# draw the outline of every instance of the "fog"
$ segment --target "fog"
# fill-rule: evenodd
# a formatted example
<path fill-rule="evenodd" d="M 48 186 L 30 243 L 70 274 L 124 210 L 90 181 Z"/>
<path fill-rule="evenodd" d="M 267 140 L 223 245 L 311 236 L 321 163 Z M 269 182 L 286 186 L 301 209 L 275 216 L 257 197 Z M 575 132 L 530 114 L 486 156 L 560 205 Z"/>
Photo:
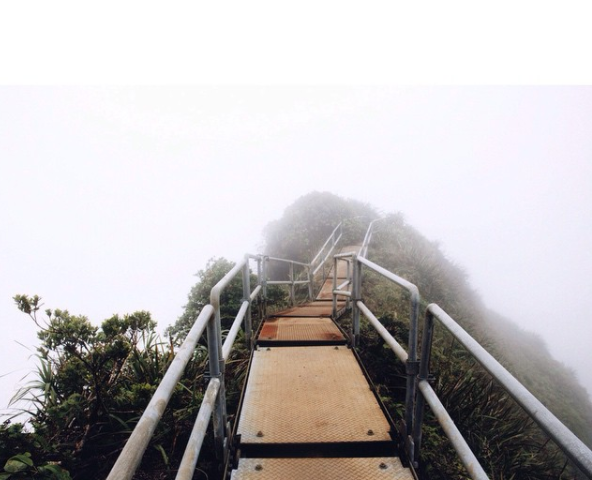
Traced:
<path fill-rule="evenodd" d="M 592 270 L 592 89 L 588 87 L 149 87 L 123 88 L 27 87 L 0 87 L 0 248 L 1 408 L 35 364 L 30 358 L 37 343 L 34 324 L 12 304 L 14 294 L 40 294 L 47 308 L 60 308 L 86 315 L 96 324 L 113 314 L 149 310 L 163 329 L 179 317 L 196 272 L 214 255 L 237 260 L 244 252 L 260 253 L 262 228 L 299 197 L 316 189 L 367 202 L 383 213 L 401 211 L 409 223 L 430 239 L 437 241 L 450 260 L 463 267 L 487 306 L 543 337 L 555 357 L 577 372 L 578 378 L 592 393 L 592 291 L 590 277 Z"/>

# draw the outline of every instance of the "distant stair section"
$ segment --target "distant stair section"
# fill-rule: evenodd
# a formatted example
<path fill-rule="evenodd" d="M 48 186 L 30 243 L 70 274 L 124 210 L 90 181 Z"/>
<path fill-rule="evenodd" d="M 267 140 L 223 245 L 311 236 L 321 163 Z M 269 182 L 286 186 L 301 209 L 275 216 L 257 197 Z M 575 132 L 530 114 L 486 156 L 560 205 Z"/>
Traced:
<path fill-rule="evenodd" d="M 276 313 L 264 322 L 257 340 L 257 348 L 253 355 L 237 428 L 238 467 L 231 472 L 231 480 L 261 479 L 303 480 L 330 479 L 392 479 L 410 480 L 415 479 L 410 469 L 404 468 L 396 454 L 397 450 L 393 428 L 371 388 L 355 355 L 348 346 L 346 337 L 331 317 L 333 280 L 330 274 L 315 301 Z M 338 269 L 339 284 L 347 279 L 346 262 L 340 262 Z M 357 251 L 360 247 L 344 247 L 342 251 Z M 339 302 L 338 309 L 345 308 L 345 302 Z"/>

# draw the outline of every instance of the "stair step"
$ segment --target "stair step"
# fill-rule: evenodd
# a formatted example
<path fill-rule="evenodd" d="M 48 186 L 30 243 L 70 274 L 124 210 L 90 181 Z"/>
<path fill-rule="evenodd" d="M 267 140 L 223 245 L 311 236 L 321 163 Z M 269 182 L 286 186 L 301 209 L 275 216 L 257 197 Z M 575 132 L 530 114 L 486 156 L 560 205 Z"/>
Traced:
<path fill-rule="evenodd" d="M 322 287 L 318 295 L 317 296 L 316 300 L 332 300 L 333 296 L 333 284 L 332 279 L 329 279 Z M 339 278 L 337 282 L 337 286 L 338 286 L 347 280 L 344 277 L 343 279 Z M 351 284 L 342 290 L 351 291 Z M 338 297 L 340 301 L 344 301 L 344 296 Z"/>
<path fill-rule="evenodd" d="M 326 317 L 271 317 L 264 322 L 263 326 L 258 339 L 260 344 L 274 342 L 292 342 L 305 341 L 312 342 L 316 341 L 321 342 L 339 342 L 344 343 L 345 339 L 342 333 L 332 320 Z"/>
<path fill-rule="evenodd" d="M 392 440 L 390 433 L 391 428 L 378 403 L 353 353 L 345 346 L 318 346 L 314 347 L 280 347 L 262 348 L 254 352 L 242 409 L 240 415 L 237 433 L 241 435 L 241 444 L 264 444 L 366 442 L 383 442 Z"/>
<path fill-rule="evenodd" d="M 314 301 L 314 302 L 292 307 L 273 314 L 275 316 L 300 317 L 330 317 L 332 314 L 332 302 L 328 301 Z M 338 310 L 344 307 L 345 302 L 338 302 L 337 307 Z"/>
<path fill-rule="evenodd" d="M 231 480 L 315 480 L 319 479 L 326 480 L 388 480 L 413 480 L 414 478 L 410 470 L 403 467 L 399 459 L 395 457 L 374 457 L 370 458 L 244 458 L 239 461 L 238 469 L 232 471 Z"/>

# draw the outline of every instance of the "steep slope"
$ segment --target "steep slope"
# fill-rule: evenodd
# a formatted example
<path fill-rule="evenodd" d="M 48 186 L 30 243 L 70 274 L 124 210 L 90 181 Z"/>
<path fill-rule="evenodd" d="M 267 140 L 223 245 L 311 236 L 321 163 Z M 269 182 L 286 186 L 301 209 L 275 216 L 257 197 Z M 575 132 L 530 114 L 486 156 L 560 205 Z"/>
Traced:
<path fill-rule="evenodd" d="M 487 348 L 515 376 L 588 445 L 592 445 L 592 408 L 585 390 L 578 382 L 574 373 L 552 357 L 545 343 L 537 334 L 523 330 L 519 325 L 487 308 L 471 288 L 464 272 L 445 258 L 435 243 L 429 241 L 406 223 L 400 215 L 390 215 L 385 220 L 381 228 L 374 237 L 375 242 L 368 255 L 380 264 L 413 282 L 419 287 L 425 304 L 435 302 L 443 308 Z"/>
<path fill-rule="evenodd" d="M 422 310 L 431 302 L 438 303 L 480 342 L 576 434 L 588 445 L 592 445 L 592 407 L 584 390 L 572 372 L 552 357 L 543 341 L 535 334 L 524 331 L 515 323 L 488 309 L 470 286 L 465 272 L 446 258 L 436 243 L 428 240 L 405 221 L 401 214 L 389 214 L 378 224 L 368 255 L 370 259 L 416 284 L 422 294 Z M 435 387 L 474 450 L 490 471 L 493 478 L 541 479 L 546 478 L 577 478 L 565 464 L 564 457 L 519 408 L 457 344 L 440 331 L 437 338 L 432 364 Z M 324 227 L 327 235 L 338 220 L 344 220 L 351 229 L 348 241 L 360 241 L 368 221 L 378 216 L 372 207 L 356 201 L 343 199 L 332 194 L 315 192 L 301 198 L 288 208 L 282 218 L 271 223 L 265 232 L 267 254 L 309 260 L 308 248 L 313 228 Z M 382 342 L 371 329 L 363 325 L 364 361 L 387 404 L 395 417 L 400 409 L 403 370 L 382 347 Z M 394 291 L 377 277 L 370 274 L 364 277 L 363 298 L 393 334 L 406 343 L 408 300 L 402 293 Z M 447 450 L 438 427 L 428 418 L 425 435 L 425 474 L 431 478 L 464 478 L 455 456 Z M 285 236 L 290 239 L 289 243 L 278 241 Z M 334 213 L 337 220 L 330 221 Z"/>

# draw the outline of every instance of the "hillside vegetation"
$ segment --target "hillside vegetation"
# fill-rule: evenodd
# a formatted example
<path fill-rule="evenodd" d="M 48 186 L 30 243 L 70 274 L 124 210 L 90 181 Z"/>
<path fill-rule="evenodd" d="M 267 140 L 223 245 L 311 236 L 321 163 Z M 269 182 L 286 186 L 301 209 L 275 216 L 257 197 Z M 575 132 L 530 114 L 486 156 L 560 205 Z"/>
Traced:
<path fill-rule="evenodd" d="M 63 310 L 43 310 L 39 296 L 15 295 L 17 307 L 39 327 L 38 369 L 34 380 L 15 396 L 30 417 L 28 429 L 7 419 L 0 429 L 0 479 L 100 480 L 107 474 L 199 311 L 209 302 L 209 291 L 234 265 L 224 258 L 212 259 L 197 275 L 196 285 L 190 290 L 184 314 L 167 331 L 168 339 L 161 339 L 154 331 L 155 323 L 147 311 L 121 316 L 115 315 L 96 327 L 86 317 Z M 497 358 L 588 445 L 592 445 L 592 407 L 585 392 L 569 369 L 552 358 L 543 341 L 535 334 L 522 330 L 517 324 L 486 308 L 471 288 L 464 271 L 444 257 L 437 244 L 430 241 L 405 222 L 401 214 L 391 214 L 378 221 L 368 255 L 370 259 L 416 284 L 422 294 L 422 311 L 431 301 L 439 304 Z M 431 364 L 433 386 L 493 480 L 572 479 L 579 478 L 559 451 L 527 416 L 450 337 L 438 329 Z M 360 244 L 370 221 L 380 216 L 372 206 L 326 193 L 314 192 L 300 198 L 264 230 L 265 254 L 306 262 L 311 260 L 338 222 L 344 222 L 342 245 Z M 208 351 L 203 338 L 175 392 L 136 478 L 150 480 L 173 478 L 202 398 Z M 363 321 L 360 352 L 365 365 L 381 397 L 395 420 L 401 419 L 405 384 L 404 368 L 369 325 Z M 365 272 L 362 293 L 364 301 L 403 345 L 407 345 L 409 304 L 408 296 L 376 275 Z M 428 412 L 425 425 L 421 467 L 422 479 L 438 480 L 468 478 L 440 429 Z M 230 419 L 234 417 L 248 361 L 244 340 L 240 335 L 227 367 L 227 394 Z M 242 280 L 238 277 L 223 294 L 222 328 L 229 326 L 242 300 Z M 220 469 L 212 453 L 212 438 L 207 437 L 195 478 L 218 478 Z M 269 302 L 285 303 L 285 293 L 280 287 L 268 289 Z M 342 326 L 347 330 L 349 318 L 342 318 Z"/>
<path fill-rule="evenodd" d="M 573 372 L 552 357 L 541 338 L 487 308 L 470 286 L 465 272 L 446 258 L 436 243 L 428 240 L 406 222 L 401 214 L 389 214 L 377 223 L 368 254 L 371 260 L 417 285 L 422 297 L 422 315 L 428 303 L 437 303 L 487 349 L 585 443 L 592 446 L 592 407 L 585 390 L 578 382 Z M 464 350 L 445 333 L 437 329 L 431 367 L 436 391 L 493 479 L 542 479 L 577 478 L 577 474 L 566 463 L 565 457 L 515 403 Z M 347 237 L 342 244 L 361 243 L 368 221 L 379 216 L 370 206 L 329 194 L 316 192 L 301 198 L 287 209 L 283 217 L 267 228 L 267 254 L 281 256 L 299 256 L 305 260 L 309 259 L 310 249 L 298 250 L 298 245 L 310 245 L 307 239 L 320 229 L 327 233 L 343 218 Z M 363 360 L 384 401 L 395 418 L 400 418 L 404 396 L 404 369 L 371 328 L 363 323 L 361 349 Z M 405 294 L 380 277 L 369 272 L 364 275 L 363 300 L 404 346 L 407 342 L 409 299 Z M 433 479 L 464 478 L 465 474 L 454 453 L 449 450 L 437 423 L 428 415 L 424 431 L 423 468 L 425 476 Z M 348 328 L 347 317 L 342 324 Z"/>

